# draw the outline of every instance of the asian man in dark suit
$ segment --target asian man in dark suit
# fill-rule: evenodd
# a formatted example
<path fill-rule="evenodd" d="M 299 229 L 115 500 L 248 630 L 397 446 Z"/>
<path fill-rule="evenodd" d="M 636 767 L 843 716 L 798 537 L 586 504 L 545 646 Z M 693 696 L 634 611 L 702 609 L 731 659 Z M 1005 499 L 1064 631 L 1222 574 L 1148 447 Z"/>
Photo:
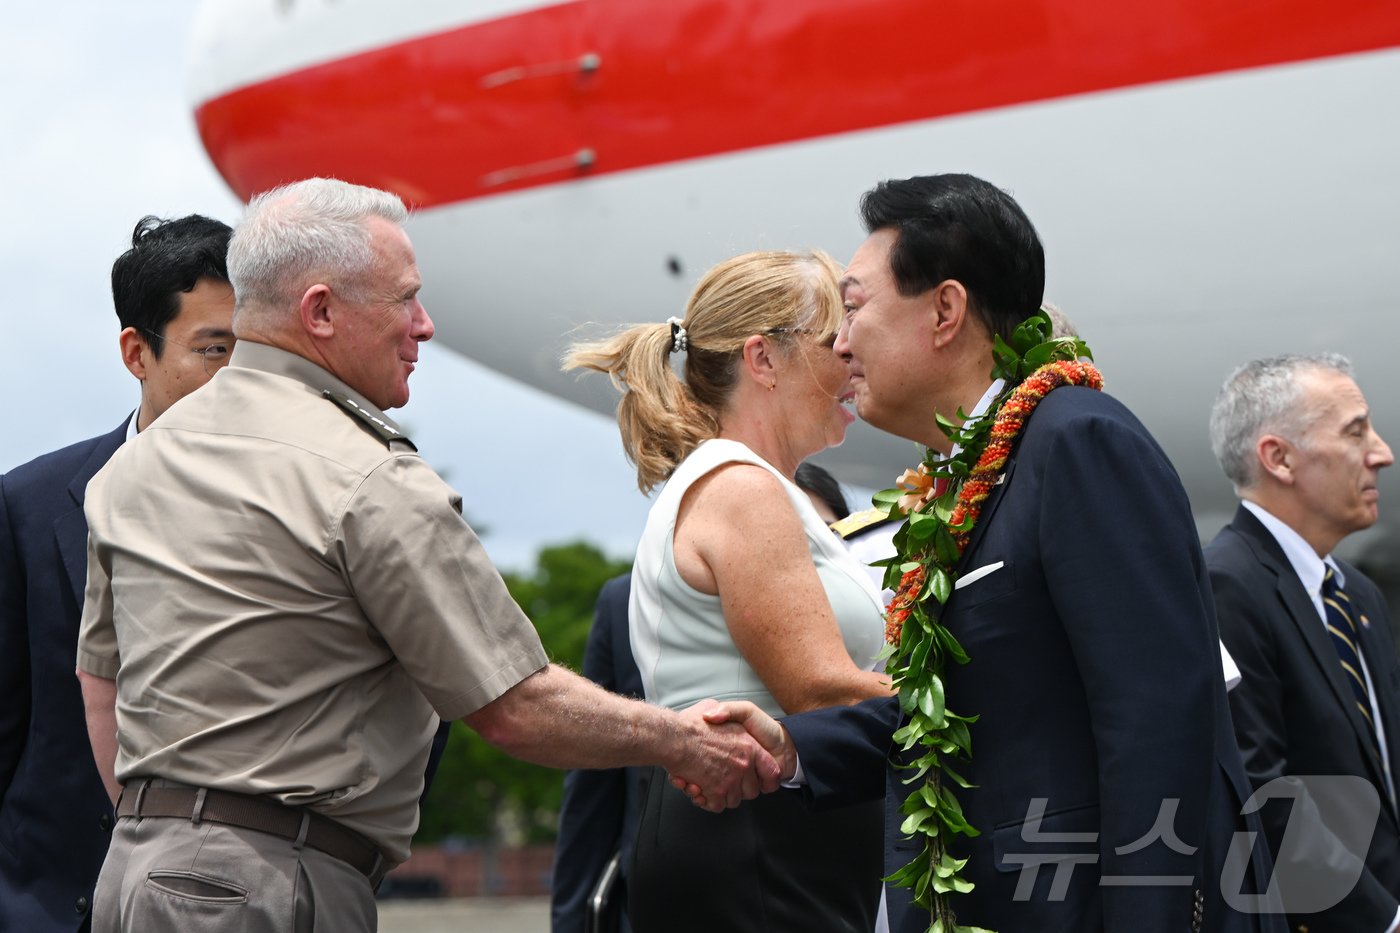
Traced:
<path fill-rule="evenodd" d="M 86 580 L 87 530 L 83 509 L 86 484 L 127 438 L 142 430 L 178 399 L 203 384 L 229 356 L 233 299 L 225 263 L 231 228 L 216 220 L 193 215 L 165 222 L 147 216 L 136 226 L 131 247 L 112 268 L 113 297 L 121 328 L 119 346 L 123 363 L 140 383 L 140 405 L 116 430 L 36 458 L 0 477 L 0 733 L 0 930 L 46 933 L 87 928 L 94 883 L 107 848 L 113 814 L 90 749 L 75 667 L 77 632 Z"/>
<path fill-rule="evenodd" d="M 1211 413 L 1212 447 L 1242 502 L 1235 516 L 1205 550 L 1223 639 L 1241 669 L 1243 681 L 1230 695 L 1234 726 L 1249 776 L 1254 785 L 1292 786 L 1296 799 L 1271 803 L 1261 811 L 1293 927 L 1317 932 L 1382 933 L 1400 928 L 1400 819 L 1395 802 L 1395 781 L 1400 772 L 1400 670 L 1386 607 L 1379 591 L 1358 569 L 1330 555 L 1347 535 L 1371 526 L 1378 518 L 1377 476 L 1394 458 L 1371 424 L 1368 407 L 1346 359 L 1332 353 L 1256 360 L 1242 366 L 1225 382 Z M 1337 901 L 1329 906 L 1300 904 L 1291 881 L 1306 888 L 1330 887 Z M 1360 782 L 1331 795 L 1309 777 L 1349 775 Z"/>
<path fill-rule="evenodd" d="M 967 665 L 949 664 L 945 680 L 948 707 L 977 719 L 971 728 L 973 761 L 955 766 L 975 787 L 957 792 L 965 817 L 982 834 L 951 846 L 976 888 L 951 900 L 959 924 L 1012 933 L 1247 931 L 1277 928 L 1278 922 L 1226 898 L 1263 890 L 1266 866 L 1233 863 L 1244 884 L 1221 885 L 1231 842 L 1250 825 L 1240 814 L 1248 789 L 1231 731 L 1208 581 L 1187 499 L 1173 467 L 1138 419 L 1109 395 L 1072 385 L 1050 392 L 1030 417 L 973 532 L 941 619 L 971 656 Z M 942 175 L 882 183 L 863 197 L 862 216 L 870 235 L 853 257 L 841 286 L 848 311 L 834 348 L 848 360 L 859 415 L 879 428 L 948 453 L 951 445 L 935 418 L 985 413 L 1002 388 L 992 380 L 994 336 L 1005 338 L 1043 302 L 1043 250 L 1033 227 L 1012 197 L 972 175 Z M 887 871 L 902 867 L 918 853 L 902 832 L 899 805 L 921 782 L 905 783 L 908 772 L 887 766 L 901 715 L 895 700 L 789 716 L 777 734 L 749 709 L 729 705 L 723 712 L 744 718 L 790 769 L 799 761 L 813 805 L 827 806 L 887 795 Z M 911 933 L 929 928 L 929 912 L 912 906 L 907 889 L 888 889 L 890 930 Z"/>

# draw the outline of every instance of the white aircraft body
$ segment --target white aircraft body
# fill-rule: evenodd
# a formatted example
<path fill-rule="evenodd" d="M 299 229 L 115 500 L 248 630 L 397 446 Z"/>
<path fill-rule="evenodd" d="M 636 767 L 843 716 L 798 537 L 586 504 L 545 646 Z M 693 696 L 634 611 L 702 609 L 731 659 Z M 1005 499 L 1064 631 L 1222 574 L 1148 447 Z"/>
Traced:
<path fill-rule="evenodd" d="M 603 412 L 617 401 L 606 380 L 560 373 L 561 349 L 578 336 L 679 313 L 694 282 L 714 262 L 751 248 L 820 247 L 845 260 L 864 237 L 855 211 L 859 195 L 879 179 L 945 171 L 971 171 L 1014 193 L 1047 246 L 1047 298 L 1062 306 L 1094 349 L 1109 391 L 1127 403 L 1158 437 L 1184 479 L 1206 535 L 1227 520 L 1234 499 L 1209 450 L 1206 425 L 1211 399 L 1230 369 L 1253 356 L 1332 349 L 1352 357 L 1382 435 L 1400 445 L 1400 182 L 1400 3 L 1353 3 L 1349 9 L 1291 0 L 1123 4 L 1108 0 L 808 0 L 577 0 L 567 3 L 346 0 L 209 0 L 202 11 L 190 61 L 193 99 L 202 139 L 226 181 L 243 198 L 274 184 L 318 173 L 392 189 L 418 208 L 410 224 L 440 341 L 509 376 Z M 860 425 L 826 459 L 846 480 L 878 489 L 917 458 L 912 445 Z M 1396 478 L 1382 475 L 1382 512 L 1400 524 Z M 1374 559 L 1400 537 L 1388 524 L 1363 538 Z"/>

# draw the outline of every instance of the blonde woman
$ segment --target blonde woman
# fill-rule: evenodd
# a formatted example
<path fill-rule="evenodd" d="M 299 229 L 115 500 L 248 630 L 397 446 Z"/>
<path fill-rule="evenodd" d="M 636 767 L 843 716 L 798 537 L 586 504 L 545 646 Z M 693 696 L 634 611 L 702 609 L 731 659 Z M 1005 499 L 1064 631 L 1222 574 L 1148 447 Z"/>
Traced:
<path fill-rule="evenodd" d="M 707 697 L 750 700 L 774 716 L 890 695 L 888 681 L 873 669 L 883 633 L 878 595 L 863 568 L 852 559 L 792 479 L 802 459 L 842 441 L 852 416 L 847 368 L 832 348 L 842 312 L 837 265 L 824 253 L 758 252 L 730 259 L 705 274 L 680 319 L 631 327 L 610 340 L 573 347 L 565 366 L 607 372 L 623 392 L 617 413 L 623 441 L 644 493 L 662 483 L 636 555 L 629 612 L 631 640 L 648 700 L 679 710 Z M 769 794 L 719 816 L 701 812 L 658 771 L 647 788 L 629 884 L 631 921 L 636 932 L 872 930 L 878 901 L 882 851 L 882 810 L 878 804 L 813 814 L 794 793 Z"/>

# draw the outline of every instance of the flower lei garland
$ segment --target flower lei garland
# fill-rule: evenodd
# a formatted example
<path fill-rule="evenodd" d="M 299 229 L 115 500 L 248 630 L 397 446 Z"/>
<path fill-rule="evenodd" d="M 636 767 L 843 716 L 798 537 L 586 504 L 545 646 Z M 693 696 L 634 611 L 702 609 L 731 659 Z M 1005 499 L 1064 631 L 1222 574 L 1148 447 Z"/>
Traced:
<path fill-rule="evenodd" d="M 922 754 L 908 767 L 913 773 L 905 783 L 924 782 L 904 803 L 902 833 L 923 835 L 923 851 L 886 881 L 913 889 L 915 902 L 931 911 L 929 933 L 988 933 L 982 929 L 958 925 L 950 903 L 952 895 L 971 891 L 974 885 L 960 875 L 968 860 L 954 858 L 947 849 L 954 836 L 980 834 L 966 820 L 950 784 L 966 789 L 973 786 L 948 765 L 951 758 L 971 759 L 969 725 L 978 717 L 958 715 L 946 708 L 944 678 L 948 662 L 966 663 L 969 657 L 937 617 L 953 590 L 957 567 L 983 506 L 1006 464 L 1015 441 L 1037 404 L 1054 389 L 1068 384 L 1102 389 L 1102 378 L 1097 369 L 1080 358 L 1092 356 L 1086 344 L 1077 338 L 1053 338 L 1050 318 L 1041 310 L 1015 329 L 1010 345 L 995 337 L 993 379 L 1004 379 L 1007 385 L 990 410 L 996 414 L 971 420 L 959 409 L 960 426 L 937 414 L 939 426 L 959 450 L 947 459 L 927 450 L 917 470 L 906 470 L 895 487 L 876 494 L 874 502 L 892 517 L 909 516 L 894 537 L 896 556 L 877 563 L 886 566 L 885 586 L 896 589 L 886 611 L 887 666 L 907 720 L 892 738 L 904 753 L 919 745 Z"/>

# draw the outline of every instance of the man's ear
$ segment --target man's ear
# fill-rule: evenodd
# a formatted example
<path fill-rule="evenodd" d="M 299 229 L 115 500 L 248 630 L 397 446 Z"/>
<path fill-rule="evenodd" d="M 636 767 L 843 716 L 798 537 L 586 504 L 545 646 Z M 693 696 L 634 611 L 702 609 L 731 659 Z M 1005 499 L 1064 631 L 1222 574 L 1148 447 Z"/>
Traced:
<path fill-rule="evenodd" d="M 772 388 L 776 383 L 777 378 L 773 344 L 765 337 L 755 334 L 746 339 L 742 349 L 742 369 L 745 374 L 766 389 Z"/>
<path fill-rule="evenodd" d="M 318 283 L 308 288 L 304 293 L 299 304 L 299 319 L 304 331 L 313 338 L 321 340 L 328 339 L 334 334 L 334 323 L 331 306 L 332 293 L 327 285 Z"/>
<path fill-rule="evenodd" d="M 1255 452 L 1261 470 L 1283 485 L 1292 485 L 1295 481 L 1294 472 L 1294 447 L 1290 442 L 1278 436 L 1266 434 L 1260 437 L 1256 445 Z"/>
<path fill-rule="evenodd" d="M 127 327 L 119 333 L 119 347 L 123 364 L 133 376 L 142 382 L 146 377 L 146 362 L 144 358 L 144 353 L 149 347 L 147 340 L 135 327 Z"/>
<path fill-rule="evenodd" d="M 952 343 L 964 329 L 972 325 L 968 294 L 962 283 L 952 278 L 938 284 L 928 295 L 928 312 L 931 317 L 931 328 L 934 348 L 940 349 Z"/>

